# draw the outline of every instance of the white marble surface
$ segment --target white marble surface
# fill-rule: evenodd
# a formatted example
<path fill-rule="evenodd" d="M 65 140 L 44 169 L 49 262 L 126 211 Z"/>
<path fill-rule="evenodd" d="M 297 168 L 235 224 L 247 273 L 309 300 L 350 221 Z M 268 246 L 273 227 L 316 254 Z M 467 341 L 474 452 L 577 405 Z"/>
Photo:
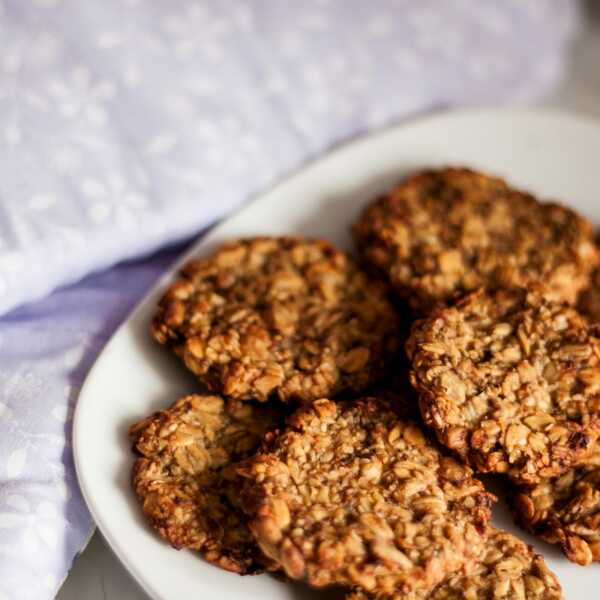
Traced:
<path fill-rule="evenodd" d="M 573 44 L 567 76 L 559 88 L 540 104 L 559 107 L 600 117 L 600 3 L 590 0 L 585 28 Z M 87 548 L 76 561 L 72 571 L 57 596 L 57 600 L 147 600 L 147 596 L 142 592 L 111 552 L 99 533 L 96 532 Z"/>

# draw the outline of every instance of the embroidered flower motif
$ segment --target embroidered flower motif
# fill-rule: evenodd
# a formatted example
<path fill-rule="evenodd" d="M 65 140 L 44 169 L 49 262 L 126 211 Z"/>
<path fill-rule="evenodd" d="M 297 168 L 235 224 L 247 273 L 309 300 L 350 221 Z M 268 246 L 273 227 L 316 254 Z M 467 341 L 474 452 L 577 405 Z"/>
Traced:
<path fill-rule="evenodd" d="M 55 505 L 46 501 L 42 501 L 35 507 L 27 497 L 19 495 L 9 495 L 4 502 L 4 511 L 0 513 L 0 529 L 18 529 L 17 541 L 23 552 L 33 552 L 37 550 L 39 545 L 44 545 L 50 549 L 56 549 L 58 542 L 57 522 L 61 519 Z"/>
<path fill-rule="evenodd" d="M 87 67 L 79 66 L 70 72 L 65 78 L 53 78 L 48 85 L 48 93 L 56 102 L 59 114 L 68 119 L 80 119 L 84 122 L 96 126 L 104 125 L 108 119 L 107 101 L 115 97 L 116 87 L 112 82 L 105 80 L 95 81 Z"/>
<path fill-rule="evenodd" d="M 109 173 L 105 180 L 90 178 L 84 180 L 81 188 L 82 194 L 90 200 L 86 210 L 92 223 L 101 224 L 113 219 L 115 224 L 123 230 L 129 230 L 135 226 L 135 210 L 145 207 L 148 201 L 146 196 L 130 186 L 130 184 L 117 173 Z"/>

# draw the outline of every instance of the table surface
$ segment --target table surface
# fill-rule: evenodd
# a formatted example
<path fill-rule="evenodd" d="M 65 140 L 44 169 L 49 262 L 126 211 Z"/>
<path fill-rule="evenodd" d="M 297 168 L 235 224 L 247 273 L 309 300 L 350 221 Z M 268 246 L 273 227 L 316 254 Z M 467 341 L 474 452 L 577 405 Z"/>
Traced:
<path fill-rule="evenodd" d="M 584 29 L 573 43 L 570 56 L 567 75 L 559 87 L 539 104 L 543 106 L 551 106 L 595 116 L 600 118 L 600 33 L 600 4 L 590 0 L 587 4 L 596 6 L 588 10 Z M 117 559 L 113 555 L 100 534 L 96 532 L 86 549 L 76 560 L 72 570 L 57 596 L 57 600 L 148 600 L 147 595 L 140 589 Z"/>

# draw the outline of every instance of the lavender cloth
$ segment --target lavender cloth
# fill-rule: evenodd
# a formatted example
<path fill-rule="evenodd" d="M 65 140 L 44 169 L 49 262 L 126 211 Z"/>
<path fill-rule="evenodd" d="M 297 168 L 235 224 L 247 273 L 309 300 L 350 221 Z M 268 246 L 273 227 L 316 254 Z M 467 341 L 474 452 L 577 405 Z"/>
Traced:
<path fill-rule="evenodd" d="M 170 264 L 181 249 L 162 252 L 147 260 L 118 266 L 106 272 L 88 277 L 75 286 L 57 291 L 42 302 L 15 310 L 0 321 L 0 599 L 44 599 L 53 597 L 73 560 L 91 534 L 93 524 L 77 486 L 70 444 L 74 403 L 84 378 L 100 349 L 137 301 Z"/>
<path fill-rule="evenodd" d="M 189 235 L 233 208 L 295 166 L 341 140 L 399 118 L 441 105 L 532 100 L 559 77 L 567 39 L 576 24 L 576 5 L 572 0 L 494 1 L 384 0 L 372 4 L 357 0 L 309 0 L 285 4 L 278 0 L 141 2 L 137 0 L 78 2 L 74 0 L 0 0 L 0 221 L 0 312 L 38 297 L 85 274 Z M 0 599 L 50 599 L 93 528 L 76 484 L 70 448 L 70 418 L 78 387 L 94 358 L 124 315 L 172 258 L 169 254 L 116 268 L 0 318 Z"/>

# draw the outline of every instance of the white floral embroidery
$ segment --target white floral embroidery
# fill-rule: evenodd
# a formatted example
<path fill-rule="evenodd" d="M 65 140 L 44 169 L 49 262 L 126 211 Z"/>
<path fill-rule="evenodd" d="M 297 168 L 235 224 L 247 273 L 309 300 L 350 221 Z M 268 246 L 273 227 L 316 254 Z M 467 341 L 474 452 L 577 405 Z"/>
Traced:
<path fill-rule="evenodd" d="M 105 105 L 106 101 L 113 98 L 116 92 L 115 84 L 106 80 L 94 81 L 89 70 L 83 66 L 79 66 L 74 69 L 64 78 L 55 78 L 48 83 L 48 91 L 51 97 L 55 99 L 58 111 L 60 115 L 69 119 L 81 119 L 85 122 L 96 126 L 105 124 L 108 119 L 108 112 Z"/>
<path fill-rule="evenodd" d="M 55 196 L 48 194 L 43 193 L 39 193 L 32 196 L 29 201 L 29 208 L 34 211 L 43 211 L 48 209 L 55 205 L 57 200 Z"/>
<path fill-rule="evenodd" d="M 60 518 L 56 506 L 48 502 L 41 502 L 34 508 L 25 496 L 11 495 L 5 499 L 5 506 L 10 510 L 0 513 L 0 529 L 9 528 L 19 528 L 19 533 L 23 549 L 27 552 L 36 552 L 39 544 L 44 544 L 51 549 L 55 549 L 57 545 L 56 523 Z"/>
<path fill-rule="evenodd" d="M 148 200 L 146 196 L 129 187 L 129 183 L 117 173 L 109 173 L 105 181 L 89 178 L 82 182 L 81 192 L 90 200 L 86 209 L 92 221 L 96 223 L 103 223 L 113 218 L 122 230 L 129 230 L 135 226 L 135 210 L 143 208 L 147 204 Z"/>
<path fill-rule="evenodd" d="M 202 58 L 216 64 L 225 58 L 225 49 L 224 44 L 227 38 L 233 31 L 232 24 L 228 18 L 204 4 L 193 4 L 189 3 L 182 13 L 173 13 L 164 20 L 164 28 L 170 38 L 175 56 L 181 59 L 191 59 L 197 52 Z M 202 35 L 197 34 L 202 31 Z"/>

